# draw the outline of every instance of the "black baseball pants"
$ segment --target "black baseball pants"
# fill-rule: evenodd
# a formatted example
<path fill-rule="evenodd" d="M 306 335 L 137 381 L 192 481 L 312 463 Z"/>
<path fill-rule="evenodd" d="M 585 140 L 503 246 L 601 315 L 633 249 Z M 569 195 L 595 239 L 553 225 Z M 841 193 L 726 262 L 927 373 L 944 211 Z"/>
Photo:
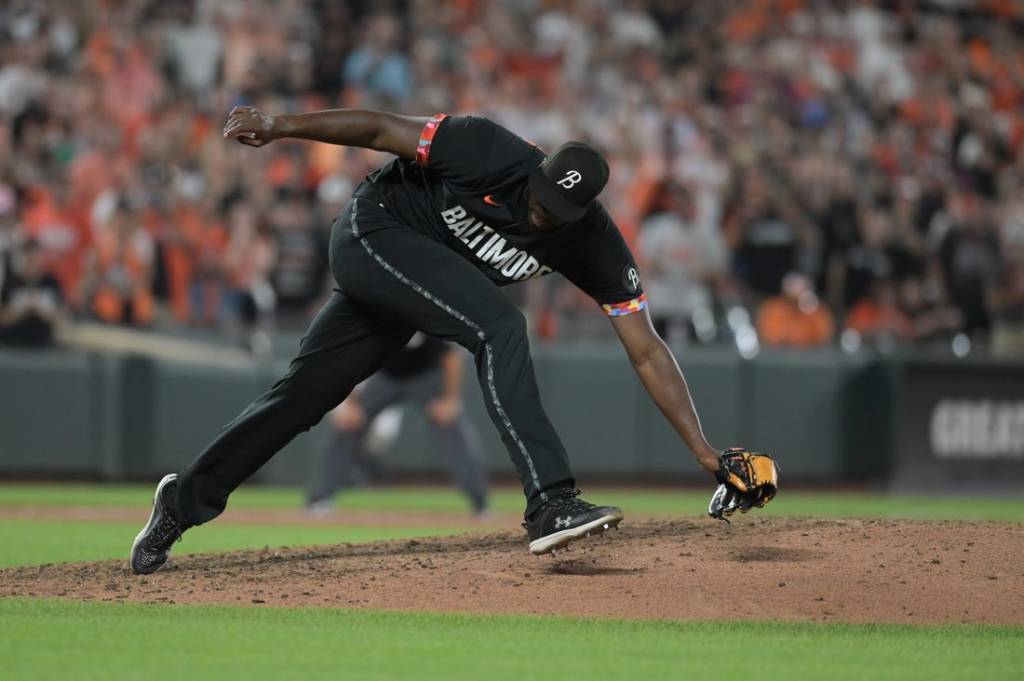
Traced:
<path fill-rule="evenodd" d="M 209 522 L 224 510 L 229 494 L 302 431 L 310 429 L 345 398 L 357 384 L 377 371 L 417 330 L 461 344 L 473 354 L 485 404 L 522 481 L 529 515 L 547 500 L 554 491 L 575 485 L 564 448 L 542 407 L 530 356 L 524 317 L 491 280 L 462 257 L 397 220 L 372 195 L 358 192 L 333 225 L 330 252 L 332 273 L 339 286 L 311 324 L 287 373 L 244 411 L 179 475 L 176 514 L 187 526 Z"/>

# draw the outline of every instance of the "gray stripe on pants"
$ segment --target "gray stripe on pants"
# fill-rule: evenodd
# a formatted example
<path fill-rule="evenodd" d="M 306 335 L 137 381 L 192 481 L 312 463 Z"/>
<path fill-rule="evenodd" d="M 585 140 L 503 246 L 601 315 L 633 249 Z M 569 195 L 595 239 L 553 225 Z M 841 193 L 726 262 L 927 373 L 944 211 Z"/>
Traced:
<path fill-rule="evenodd" d="M 353 236 L 357 238 L 369 255 L 398 280 L 470 328 L 482 342 L 485 352 L 487 367 L 487 379 L 491 400 L 505 428 L 523 456 L 530 472 L 532 482 L 542 501 L 547 501 L 548 497 L 541 487 L 534 463 L 526 448 L 524 443 L 518 435 L 504 409 L 498 396 L 494 379 L 492 348 L 483 329 L 473 321 L 438 298 L 396 269 L 373 250 L 366 238 L 360 235 L 357 222 L 357 210 L 358 198 L 353 197 L 352 201 L 351 220 Z"/>

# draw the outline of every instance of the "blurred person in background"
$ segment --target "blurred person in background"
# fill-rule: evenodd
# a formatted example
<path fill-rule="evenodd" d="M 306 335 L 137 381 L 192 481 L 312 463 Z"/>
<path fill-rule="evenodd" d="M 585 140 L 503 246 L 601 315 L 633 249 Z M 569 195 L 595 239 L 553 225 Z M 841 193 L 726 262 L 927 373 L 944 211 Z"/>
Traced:
<path fill-rule="evenodd" d="M 344 65 L 343 74 L 346 82 L 361 87 L 372 99 L 376 106 L 399 106 L 413 94 L 412 74 L 408 58 L 398 47 L 401 28 L 396 16 L 382 12 L 370 17 L 362 34 L 363 39 L 350 54 Z"/>
<path fill-rule="evenodd" d="M 797 272 L 790 272 L 783 277 L 781 294 L 768 298 L 760 307 L 757 317 L 757 332 L 762 343 L 767 346 L 804 347 L 819 347 L 829 344 L 833 337 L 835 324 L 832 314 L 820 301 L 814 291 L 809 277 Z"/>
<path fill-rule="evenodd" d="M 853 304 L 845 320 L 845 329 L 855 331 L 860 339 L 886 346 L 912 341 L 915 337 L 914 327 L 909 317 L 899 304 L 897 281 L 890 278 L 877 278 L 872 281 L 866 294 Z"/>
<path fill-rule="evenodd" d="M 153 240 L 143 227 L 136 213 L 125 202 L 120 201 L 95 238 L 95 243 L 87 256 L 83 288 L 93 316 L 100 321 L 111 324 L 126 324 L 136 326 L 149 326 L 155 318 L 155 299 L 152 288 L 155 249 Z"/>
<path fill-rule="evenodd" d="M 691 189 L 670 180 L 658 188 L 651 212 L 641 225 L 638 240 L 639 252 L 645 266 L 647 292 L 652 305 L 652 322 L 659 335 L 671 342 L 697 338 L 704 341 L 713 340 L 714 328 L 712 310 L 714 282 L 725 271 L 726 249 L 719 227 L 707 219 L 707 210 L 702 220 Z"/>
<path fill-rule="evenodd" d="M 986 296 L 998 279 L 1001 263 L 998 238 L 987 214 L 987 206 L 981 197 L 973 193 L 958 192 L 950 195 L 948 205 L 949 227 L 939 246 L 938 257 L 944 282 L 950 299 L 960 310 L 963 320 L 963 331 L 971 335 L 987 335 L 991 328 L 991 317 Z"/>
<path fill-rule="evenodd" d="M 240 334 L 244 345 L 253 353 L 259 355 L 269 354 L 272 349 L 266 327 L 268 318 L 273 312 L 277 299 L 270 283 L 270 276 L 277 258 L 276 247 L 266 227 L 255 214 L 251 206 L 239 201 L 232 207 L 228 220 L 229 240 L 226 248 L 225 259 L 227 287 L 224 298 L 224 309 L 226 321 L 235 333 Z"/>
<path fill-rule="evenodd" d="M 80 286 L 86 259 L 94 238 L 89 228 L 89 220 L 83 213 L 71 208 L 69 188 L 59 185 L 33 185 L 23 189 L 20 207 L 20 226 L 24 237 L 36 240 L 44 252 L 48 270 L 59 280 L 67 302 L 77 306 L 81 304 Z"/>
<path fill-rule="evenodd" d="M 1001 216 L 999 236 L 1003 255 L 1001 271 L 988 292 L 988 305 L 993 318 L 992 352 L 999 355 L 1024 355 L 1024 197 L 1015 197 L 1006 203 Z"/>
<path fill-rule="evenodd" d="M 4 183 L 0 178 L 0 287 L 2 287 L 7 272 L 10 266 L 10 256 L 16 244 L 22 237 L 16 221 L 16 213 L 17 201 L 14 189 L 10 184 Z"/>
<path fill-rule="evenodd" d="M 176 11 L 177 15 L 169 19 L 166 36 L 176 80 L 198 98 L 208 97 L 215 89 L 224 52 L 223 26 L 217 15 L 217 2 L 174 3 L 171 11 Z"/>
<path fill-rule="evenodd" d="M 29 348 L 44 348 L 53 346 L 57 328 L 66 317 L 64 301 L 59 284 L 55 277 L 46 270 L 43 250 L 37 242 L 30 240 L 14 250 L 10 258 L 10 265 L 0 281 L 0 344 Z"/>
<path fill-rule="evenodd" d="M 896 234 L 893 218 L 888 210 L 880 208 L 871 208 L 865 211 L 857 225 L 854 241 L 841 253 L 840 274 L 834 281 L 841 293 L 839 310 L 844 310 L 865 298 L 873 295 L 872 286 L 877 281 L 889 279 L 901 279 L 917 272 L 919 268 L 916 257 Z"/>
<path fill-rule="evenodd" d="M 357 180 L 380 163 L 380 155 L 298 147 L 256 160 L 218 147 L 215 132 L 223 112 L 238 103 L 292 111 L 390 101 L 405 111 L 478 110 L 543 146 L 571 137 L 591 139 L 605 148 L 614 171 L 605 198 L 628 243 L 638 234 L 653 179 L 671 175 L 728 208 L 723 217 L 731 260 L 752 304 L 777 291 L 784 272 L 796 269 L 813 275 L 823 298 L 838 316 L 864 295 L 874 276 L 863 277 L 889 248 L 866 244 L 861 225 L 875 211 L 891 220 L 889 243 L 905 246 L 928 276 L 955 262 L 951 252 L 975 247 L 959 237 L 940 255 L 950 221 L 948 195 L 966 192 L 1001 210 L 1019 191 L 1024 134 L 1023 41 L 1013 39 L 1024 12 L 1020 3 L 669 2 L 638 0 L 595 3 L 417 2 L 379 7 L 371 3 L 250 2 L 37 2 L 14 0 L 0 5 L 0 177 L 16 194 L 18 238 L 38 238 L 73 310 L 90 309 L 80 292 L 83 268 L 102 220 L 93 217 L 110 192 L 144 206 L 140 192 L 165 196 L 172 219 L 159 230 L 146 226 L 157 242 L 155 293 L 170 309 L 169 324 L 217 324 L 223 307 L 213 292 L 228 287 L 224 262 L 210 270 L 206 251 L 223 261 L 227 250 L 203 246 L 191 214 L 210 201 L 213 211 L 199 222 L 225 222 L 235 192 L 259 214 L 267 214 L 273 187 L 310 196 L 329 174 Z M 601 325 L 567 324 L 559 316 L 581 318 L 579 301 L 563 283 L 551 284 L 550 298 L 571 303 L 543 308 L 543 329 L 608 334 Z M 971 328 L 985 328 L 983 291 L 1000 288 L 988 279 L 969 286 L 958 264 L 956 298 Z M 218 283 L 196 310 L 189 302 L 192 274 Z M 302 323 L 310 306 L 284 306 L 293 323 Z M 890 276 L 905 276 L 897 258 Z M 904 235 L 907 224 L 923 247 Z"/>
<path fill-rule="evenodd" d="M 224 301 L 228 286 L 226 257 L 229 237 L 218 208 L 211 198 L 201 203 L 194 217 L 195 221 L 190 226 L 187 245 L 190 252 L 189 301 L 190 316 L 192 323 L 207 327 L 218 328 L 225 318 Z"/>
<path fill-rule="evenodd" d="M 473 515 L 479 517 L 486 513 L 488 505 L 487 477 L 478 431 L 463 410 L 463 351 L 456 346 L 451 346 L 436 338 L 417 332 L 409 341 L 404 350 L 387 363 L 380 371 L 362 384 L 329 415 L 332 433 L 330 442 L 315 471 L 307 502 L 307 510 L 314 515 L 324 515 L 333 510 L 336 491 L 360 484 L 372 475 L 376 466 L 367 462 L 364 443 L 376 418 L 386 409 L 407 401 L 415 403 L 427 416 L 437 448 L 443 452 L 453 477 L 469 501 Z"/>
<path fill-rule="evenodd" d="M 834 166 L 830 168 L 826 181 L 828 186 L 822 198 L 823 205 L 819 211 L 818 220 L 822 234 L 822 275 L 819 286 L 823 293 L 823 298 L 835 309 L 843 309 L 858 297 L 849 293 L 849 264 L 857 259 L 850 253 L 862 243 L 860 233 L 863 207 L 855 193 L 853 171 L 848 167 L 833 159 Z"/>
<path fill-rule="evenodd" d="M 327 251 L 328 234 L 315 223 L 315 215 L 308 197 L 294 190 L 281 190 L 277 201 L 271 206 L 268 218 L 273 237 L 276 256 L 270 278 L 276 298 L 278 312 L 295 320 L 307 318 L 322 299 L 328 274 Z"/>
<path fill-rule="evenodd" d="M 999 355 L 1024 355 L 1024 254 L 1018 254 L 1017 259 L 1007 259 L 1000 277 L 988 294 L 988 301 L 993 317 L 992 353 Z"/>
<path fill-rule="evenodd" d="M 947 343 L 962 329 L 963 319 L 961 312 L 944 297 L 944 288 L 940 282 L 932 278 L 908 277 L 899 284 L 898 295 L 900 308 L 911 322 L 913 340 L 918 343 Z"/>
<path fill-rule="evenodd" d="M 331 221 L 343 208 L 357 183 L 340 172 L 335 172 L 323 178 L 317 186 L 316 191 L 315 222 L 321 224 Z"/>
<path fill-rule="evenodd" d="M 761 170 L 751 167 L 740 182 L 733 201 L 734 209 L 727 221 L 727 232 L 734 251 L 733 270 L 757 301 L 780 293 L 785 275 L 800 266 L 803 254 L 809 249 L 804 221 L 792 204 L 783 197 L 784 190 L 776 184 L 767 180 Z"/>
<path fill-rule="evenodd" d="M 188 280 L 190 265 L 189 258 L 182 252 L 185 250 L 181 236 L 181 226 L 174 218 L 174 213 L 166 196 L 157 194 L 148 196 L 148 203 L 143 210 L 143 220 L 146 230 L 153 237 L 155 252 L 153 291 L 159 309 L 158 318 L 164 317 L 166 323 L 188 323 Z"/>

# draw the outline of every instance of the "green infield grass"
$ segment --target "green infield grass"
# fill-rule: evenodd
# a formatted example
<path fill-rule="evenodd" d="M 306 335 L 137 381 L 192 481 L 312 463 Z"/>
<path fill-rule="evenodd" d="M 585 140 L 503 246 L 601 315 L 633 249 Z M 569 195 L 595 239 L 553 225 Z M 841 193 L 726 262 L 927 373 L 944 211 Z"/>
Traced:
<path fill-rule="evenodd" d="M 749 623 L 690 623 L 519 616 L 481 616 L 392 613 L 320 609 L 280 609 L 59 602 L 0 598 L 0 656 L 5 680 L 49 679 L 104 680 L 147 678 L 312 680 L 317 679 L 501 679 L 556 678 L 646 681 L 665 679 L 753 678 L 761 680 L 919 679 L 933 681 L 1019 677 L 1019 658 L 1024 654 L 1024 629 L 970 626 L 924 627 Z"/>
<path fill-rule="evenodd" d="M 786 516 L 1024 521 L 1024 504 L 1008 496 L 906 495 L 842 491 L 830 492 L 788 491 L 784 488 L 778 497 L 759 513 Z M 109 507 L 149 506 L 154 485 L 0 484 L 0 506 L 24 505 L 95 506 Z M 407 511 L 465 513 L 468 505 L 462 496 L 448 488 L 383 487 L 353 491 L 339 497 L 339 510 Z M 706 490 L 651 490 L 595 488 L 584 495 L 590 501 L 620 505 L 631 515 L 697 516 L 704 512 L 712 487 Z M 300 508 L 303 496 L 300 489 L 245 486 L 231 497 L 230 508 Z M 522 495 L 516 490 L 501 488 L 493 494 L 493 509 L 499 512 L 519 513 L 523 507 Z"/>

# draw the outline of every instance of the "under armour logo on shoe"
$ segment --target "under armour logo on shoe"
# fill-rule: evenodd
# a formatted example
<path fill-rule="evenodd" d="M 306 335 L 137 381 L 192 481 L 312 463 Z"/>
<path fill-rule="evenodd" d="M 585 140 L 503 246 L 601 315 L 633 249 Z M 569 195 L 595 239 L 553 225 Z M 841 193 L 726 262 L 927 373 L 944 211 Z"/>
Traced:
<path fill-rule="evenodd" d="M 566 527 L 564 528 L 568 528 L 572 520 L 572 516 L 567 516 L 563 518 L 561 517 L 556 517 L 555 522 L 555 529 Z"/>

